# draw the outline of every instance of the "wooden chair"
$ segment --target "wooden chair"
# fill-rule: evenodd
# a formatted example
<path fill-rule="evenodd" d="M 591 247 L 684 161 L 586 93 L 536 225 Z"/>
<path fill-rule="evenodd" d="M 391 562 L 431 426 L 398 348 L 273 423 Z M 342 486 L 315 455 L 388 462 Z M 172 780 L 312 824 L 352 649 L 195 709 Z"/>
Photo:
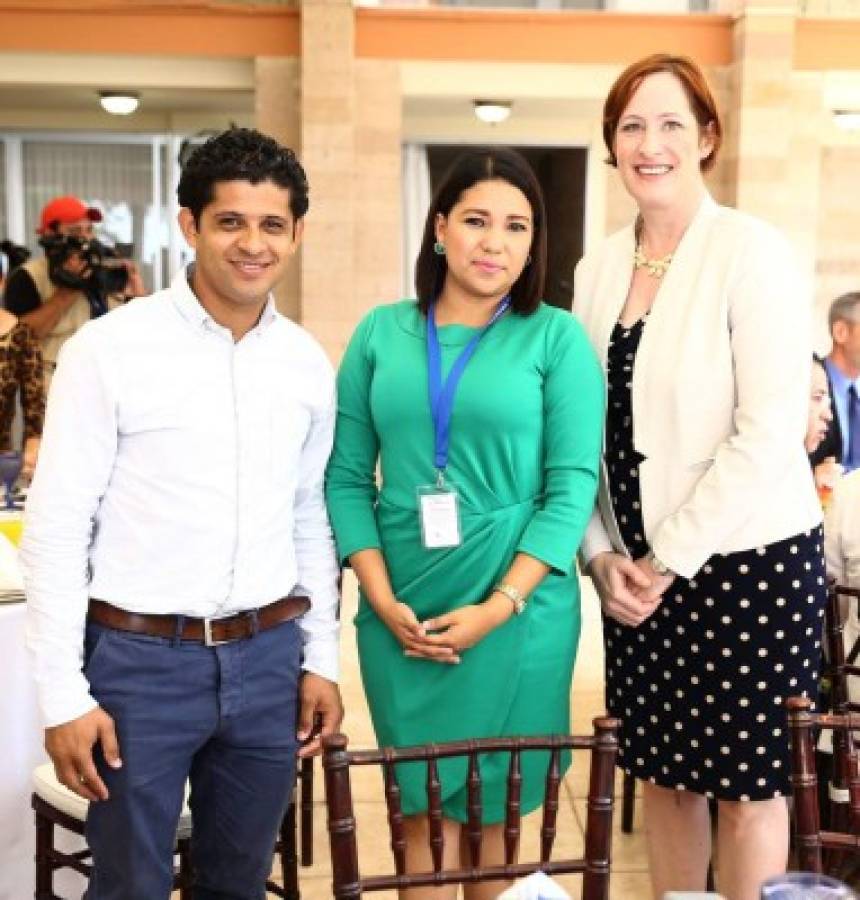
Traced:
<path fill-rule="evenodd" d="M 856 640 L 847 653 L 844 642 L 844 622 L 842 612 L 842 600 L 847 601 L 849 612 L 851 604 L 860 600 L 860 590 L 846 587 L 831 581 L 828 586 L 828 592 L 825 619 L 825 643 L 827 650 L 828 663 L 826 668 L 830 684 L 830 696 L 829 713 L 836 715 L 860 714 L 860 704 L 849 699 L 849 678 L 860 676 L 860 666 L 856 662 L 860 649 L 860 639 Z M 836 728 L 833 732 L 833 745 L 831 773 L 827 791 L 828 803 L 828 822 L 833 831 L 847 831 L 851 824 L 849 783 L 856 765 L 850 740 L 850 733 Z M 828 859 L 828 870 L 838 865 L 838 858 Z"/>
<path fill-rule="evenodd" d="M 336 900 L 354 900 L 369 891 L 518 878 L 540 869 L 549 875 L 578 872 L 584 874 L 582 900 L 608 900 L 609 889 L 614 772 L 619 721 L 605 717 L 594 719 L 594 737 L 560 736 L 481 739 L 372 751 L 348 751 L 346 735 L 333 735 L 323 738 L 323 763 L 333 874 L 333 894 Z M 364 877 L 360 875 L 350 776 L 351 766 L 382 766 L 395 874 Z M 550 860 L 555 837 L 560 785 L 560 756 L 563 749 L 587 749 L 592 751 L 584 857 L 576 859 Z M 405 840 L 395 764 L 408 761 L 426 761 L 430 843 L 433 871 L 405 873 Z M 444 842 L 442 830 L 441 788 L 436 761 L 456 756 L 468 758 L 468 821 L 465 829 L 472 867 L 447 870 L 442 868 Z M 504 834 L 505 864 L 480 867 L 482 836 L 479 754 L 498 751 L 510 753 Z M 550 751 L 541 830 L 540 860 L 514 863 L 520 836 L 521 753 L 537 750 Z"/>
<path fill-rule="evenodd" d="M 816 714 L 811 713 L 811 700 L 804 697 L 792 697 L 787 700 L 788 717 L 791 740 L 794 832 L 798 866 L 801 870 L 822 873 L 825 869 L 824 850 L 838 851 L 841 857 L 847 854 L 860 854 L 860 774 L 853 736 L 860 728 L 860 718 L 852 713 L 844 715 Z M 834 732 L 834 754 L 839 746 L 843 747 L 845 756 L 844 769 L 847 779 L 847 820 L 843 829 L 833 825 L 827 830 L 822 830 L 818 796 L 818 784 L 814 753 L 814 731 L 819 728 L 830 729 Z"/>
<path fill-rule="evenodd" d="M 63 900 L 54 893 L 53 882 L 55 872 L 66 867 L 88 878 L 91 872 L 90 851 L 86 848 L 73 852 L 61 851 L 55 844 L 55 830 L 61 828 L 83 838 L 88 805 L 87 801 L 67 789 L 57 781 L 51 764 L 45 764 L 34 771 L 34 790 L 31 801 L 36 823 L 36 885 L 35 900 Z M 296 797 L 295 793 L 282 823 L 274 851 L 280 862 L 283 885 L 269 880 L 266 885 L 267 892 L 285 900 L 300 900 L 298 881 L 298 858 L 296 850 Z M 301 760 L 299 776 L 301 835 L 301 865 L 312 866 L 313 800 L 313 760 L 309 758 Z M 186 803 L 183 808 L 178 829 L 176 851 L 178 862 L 174 879 L 174 890 L 179 890 L 180 900 L 192 900 L 192 873 L 190 855 L 191 815 Z"/>

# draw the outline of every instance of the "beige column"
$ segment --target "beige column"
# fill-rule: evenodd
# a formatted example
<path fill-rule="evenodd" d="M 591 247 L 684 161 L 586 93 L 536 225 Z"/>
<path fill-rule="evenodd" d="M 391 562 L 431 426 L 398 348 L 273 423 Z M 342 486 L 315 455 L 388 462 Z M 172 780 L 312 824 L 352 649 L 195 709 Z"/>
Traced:
<path fill-rule="evenodd" d="M 801 268 L 811 284 L 814 268 L 820 156 L 818 117 L 821 108 L 820 85 L 793 72 L 794 35 L 796 16 L 795 4 L 782 0 L 747 0 L 734 24 L 734 63 L 731 73 L 730 107 L 727 112 L 727 160 L 735 172 L 733 202 L 737 207 L 773 223 L 791 239 L 797 250 Z"/>
<path fill-rule="evenodd" d="M 299 154 L 301 145 L 301 130 L 299 86 L 300 78 L 298 58 L 258 57 L 255 61 L 255 119 L 257 128 L 264 133 L 270 135 Z M 280 311 L 295 321 L 301 316 L 300 302 L 301 274 L 300 257 L 293 261 L 284 280 L 279 284 L 275 291 L 276 302 Z"/>
<path fill-rule="evenodd" d="M 355 164 L 354 43 L 354 14 L 351 0 L 301 0 L 301 55 L 300 66 L 301 158 L 310 182 L 310 208 L 300 262 L 301 280 L 300 320 L 321 342 L 333 361 L 338 360 L 353 323 L 352 304 L 354 277 L 355 206 L 353 189 Z"/>
<path fill-rule="evenodd" d="M 372 59 L 358 59 L 355 63 L 355 162 L 353 191 L 355 219 L 354 244 L 354 283 L 353 300 L 348 323 L 350 332 L 355 323 L 372 307 L 398 299 L 401 290 L 402 210 L 401 160 L 402 154 L 402 101 L 399 63 Z"/>

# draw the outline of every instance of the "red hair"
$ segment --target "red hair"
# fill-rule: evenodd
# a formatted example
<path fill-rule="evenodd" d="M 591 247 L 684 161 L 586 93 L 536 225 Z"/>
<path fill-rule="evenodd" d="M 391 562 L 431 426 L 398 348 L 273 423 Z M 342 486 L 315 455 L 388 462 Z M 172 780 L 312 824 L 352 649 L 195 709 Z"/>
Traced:
<path fill-rule="evenodd" d="M 714 166 L 722 140 L 722 126 L 713 95 L 702 71 L 692 59 L 682 56 L 675 56 L 661 53 L 648 56 L 628 66 L 615 81 L 604 103 L 603 116 L 603 136 L 609 155 L 606 161 L 613 166 L 618 166 L 614 151 L 614 140 L 619 121 L 637 89 L 645 78 L 656 73 L 667 73 L 673 75 L 680 83 L 686 95 L 692 112 L 701 130 L 708 128 L 713 144 L 711 151 L 700 163 L 701 171 L 708 171 Z"/>

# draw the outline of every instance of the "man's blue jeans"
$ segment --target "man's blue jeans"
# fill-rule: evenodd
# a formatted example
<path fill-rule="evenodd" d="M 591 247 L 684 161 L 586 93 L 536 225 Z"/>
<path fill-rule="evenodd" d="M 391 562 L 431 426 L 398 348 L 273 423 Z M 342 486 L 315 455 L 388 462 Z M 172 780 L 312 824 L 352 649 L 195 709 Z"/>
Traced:
<path fill-rule="evenodd" d="M 191 778 L 192 852 L 195 875 L 194 900 L 262 900 L 265 896 L 264 882 L 271 868 L 274 842 L 294 784 L 296 765 L 296 706 L 302 640 L 296 621 L 289 621 L 248 639 L 210 648 L 199 643 L 141 636 L 88 624 L 85 673 L 96 701 L 115 721 L 123 766 L 112 770 L 97 752 L 97 765 L 111 795 L 109 800 L 91 804 L 85 832 L 95 865 L 86 900 L 167 900 L 171 892 L 174 843 L 186 779 Z"/>

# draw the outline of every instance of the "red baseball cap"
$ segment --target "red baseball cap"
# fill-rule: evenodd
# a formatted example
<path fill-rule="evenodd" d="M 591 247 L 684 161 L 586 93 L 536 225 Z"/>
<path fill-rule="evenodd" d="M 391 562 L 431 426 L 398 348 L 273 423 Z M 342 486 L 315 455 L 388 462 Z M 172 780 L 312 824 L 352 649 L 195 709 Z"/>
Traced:
<path fill-rule="evenodd" d="M 42 234 L 49 230 L 55 223 L 67 224 L 79 221 L 83 219 L 88 219 L 93 222 L 101 222 L 103 217 L 100 210 L 94 207 L 87 207 L 79 198 L 72 196 L 63 196 L 52 199 L 42 210 L 40 216 L 40 224 L 36 232 Z"/>

